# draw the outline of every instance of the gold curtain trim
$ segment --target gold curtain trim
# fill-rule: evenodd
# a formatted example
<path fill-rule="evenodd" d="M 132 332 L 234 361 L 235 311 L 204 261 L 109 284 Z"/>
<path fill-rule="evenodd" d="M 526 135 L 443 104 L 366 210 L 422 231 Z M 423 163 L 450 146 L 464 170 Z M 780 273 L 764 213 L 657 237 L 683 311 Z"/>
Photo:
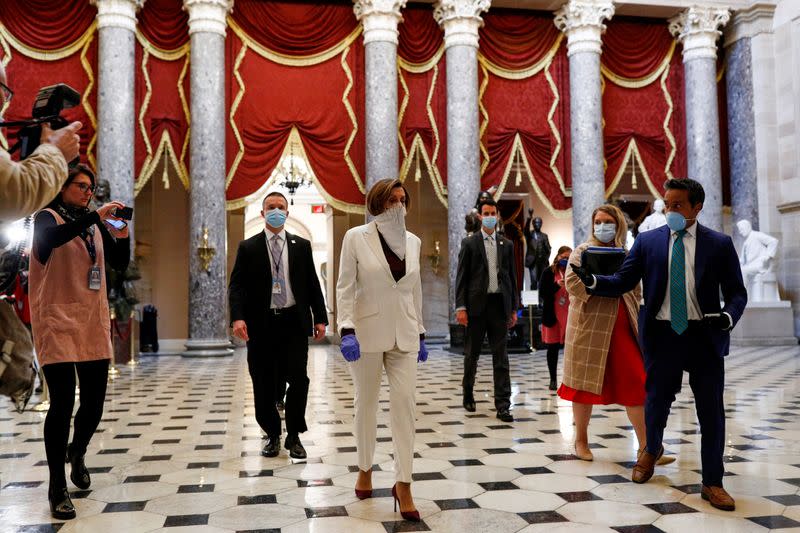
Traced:
<path fill-rule="evenodd" d="M 674 103 L 667 88 L 666 81 L 670 72 L 669 64 L 662 74 L 661 79 L 661 86 L 668 109 L 663 124 L 663 130 L 671 148 L 664 170 L 666 176 L 670 179 L 674 178 L 671 170 L 671 166 L 676 156 L 677 150 L 676 141 L 669 126 L 674 109 Z M 660 193 L 655 195 L 659 197 Z"/>
<path fill-rule="evenodd" d="M 189 105 L 186 97 L 183 83 L 190 63 L 190 54 L 186 54 L 183 68 L 179 77 L 177 84 L 179 95 L 187 124 L 187 129 L 181 150 L 180 161 L 180 167 L 183 171 L 186 183 L 188 189 L 190 181 L 190 176 L 185 164 L 186 157 L 189 147 L 191 128 L 191 117 Z"/>
<path fill-rule="evenodd" d="M 717 72 L 716 78 L 716 82 L 719 83 L 722 79 L 725 74 L 727 67 L 727 58 L 723 58 L 723 61 L 720 67 Z"/>
<path fill-rule="evenodd" d="M 444 45 L 443 43 L 428 62 L 420 63 L 413 63 L 402 59 L 398 54 L 398 64 L 400 68 L 408 72 L 415 73 L 422 73 L 426 72 L 435 66 L 437 66 L 444 53 Z"/>
<path fill-rule="evenodd" d="M 264 58 L 279 64 L 289 66 L 309 66 L 319 64 L 329 60 L 337 56 L 350 47 L 350 46 L 362 32 L 362 25 L 359 24 L 350 34 L 337 44 L 322 52 L 315 54 L 303 56 L 291 56 L 276 52 L 265 47 L 253 39 L 230 17 L 228 17 L 228 25 L 236 35 L 254 51 Z"/>
<path fill-rule="evenodd" d="M 144 78 L 146 90 L 145 97 L 138 116 L 138 123 L 140 131 L 144 141 L 146 152 L 146 156 L 142 166 L 142 174 L 149 166 L 153 160 L 153 151 L 146 126 L 145 127 L 144 119 L 152 97 L 152 85 L 147 68 L 147 64 L 149 59 L 149 51 L 144 47 L 142 61 L 140 67 Z M 134 188 L 135 192 L 138 187 L 138 180 Z"/>
<path fill-rule="evenodd" d="M 485 146 L 483 140 L 484 135 L 489 123 L 489 117 L 488 112 L 483 103 L 483 97 L 488 86 L 489 80 L 487 69 L 483 64 L 479 64 L 483 73 L 483 79 L 480 86 L 479 93 L 479 111 L 482 118 L 479 131 L 479 145 L 480 151 L 484 156 L 484 160 L 480 167 L 480 176 L 482 177 L 490 161 L 490 157 L 488 151 Z"/>
<path fill-rule="evenodd" d="M 403 75 L 403 70 L 398 65 L 398 77 L 404 94 L 400 106 L 398 113 L 398 129 L 397 133 L 399 145 L 403 154 L 403 160 L 407 159 L 409 153 L 401 133 L 401 126 L 404 119 L 410 97 L 409 96 L 409 91 L 408 86 Z"/>
<path fill-rule="evenodd" d="M 11 60 L 11 52 L 7 42 L 0 32 L 0 48 L 2 48 L 4 55 L 2 61 L 2 65 L 5 67 Z M 9 148 L 8 143 L 1 129 L 0 130 L 0 147 L 6 150 Z M 8 108 L 10 104 L 7 100 L 1 108 L 0 106 L 0 115 L 3 115 Z"/>
<path fill-rule="evenodd" d="M 12 34 L 8 30 L 4 25 L 0 24 L 0 34 L 13 48 L 26 57 L 43 61 L 53 61 L 66 58 L 76 53 L 94 38 L 94 34 L 97 27 L 96 21 L 93 21 L 84 33 L 75 41 L 64 47 L 58 49 L 52 50 L 41 49 L 29 46 L 21 42 Z"/>
<path fill-rule="evenodd" d="M 640 78 L 626 78 L 615 73 L 608 68 L 601 62 L 601 72 L 603 76 L 607 78 L 615 84 L 621 87 L 635 89 L 645 87 L 656 81 L 661 75 L 665 69 L 668 69 L 676 48 L 677 41 L 673 40 L 668 53 L 656 69 L 652 72 Z"/>
<path fill-rule="evenodd" d="M 303 159 L 309 171 L 311 179 L 327 203 L 335 208 L 345 212 L 360 214 L 365 214 L 365 207 L 362 205 L 358 205 L 340 201 L 331 196 L 325 188 L 320 183 L 308 158 L 303 145 L 302 137 L 296 128 L 292 127 L 286 141 L 280 158 L 278 164 L 285 158 L 290 156 L 291 148 L 292 143 L 296 144 L 300 149 L 292 155 Z M 245 207 L 260 199 L 275 184 L 277 165 L 264 184 L 256 191 L 240 199 L 232 200 L 226 202 L 226 210 L 231 211 Z"/>
<path fill-rule="evenodd" d="M 239 70 L 248 49 L 248 44 L 242 40 L 242 47 L 237 55 L 234 65 L 234 76 L 239 86 L 239 91 L 233 101 L 229 114 L 229 122 L 238 145 L 239 149 L 232 165 L 228 172 L 225 185 L 226 191 L 235 175 L 239 165 L 244 156 L 245 150 L 244 144 L 237 125 L 235 121 L 235 115 L 242 100 L 246 89 L 243 79 L 240 74 Z"/>
<path fill-rule="evenodd" d="M 613 181 L 606 190 L 606 197 L 611 196 L 618 187 L 620 183 L 628 164 L 634 157 L 643 175 L 646 184 L 652 195 L 656 198 L 661 198 L 661 195 L 653 185 L 652 180 L 638 148 L 635 138 L 631 137 L 622 162 Z"/>
<path fill-rule="evenodd" d="M 432 108 L 432 101 L 439 73 L 439 67 L 438 64 L 434 66 L 434 72 L 431 85 L 428 96 L 426 100 L 426 111 L 434 136 L 434 145 L 432 159 L 427 163 L 434 169 L 431 175 L 435 178 L 437 183 L 433 186 L 441 191 L 440 201 L 443 201 L 444 206 L 447 207 L 447 189 L 439 172 L 437 163 L 441 146 L 441 141 L 438 128 Z M 427 158 L 427 153 L 422 154 Z"/>
<path fill-rule="evenodd" d="M 571 191 L 567 191 L 563 178 L 556 164 L 558 156 L 562 148 L 562 140 L 559 129 L 553 118 L 560 102 L 560 96 L 558 92 L 558 88 L 550 72 L 553 56 L 545 69 L 545 76 L 554 98 L 554 100 L 548 113 L 548 123 L 552 133 L 557 141 L 556 146 L 551 155 L 550 164 L 550 168 L 554 175 L 563 194 L 567 197 L 571 197 Z"/>
<path fill-rule="evenodd" d="M 436 166 L 426 150 L 421 136 L 417 133 L 414 137 L 409 150 L 409 156 L 405 158 L 401 166 L 400 173 L 400 177 L 401 181 L 405 182 L 411 170 L 411 166 L 414 159 L 413 154 L 418 153 L 427 168 L 436 196 L 442 205 L 447 209 L 447 193 L 444 187 L 441 176 Z"/>
<path fill-rule="evenodd" d="M 346 163 L 357 186 L 361 193 L 366 194 L 365 186 L 350 156 L 350 149 L 357 135 L 358 129 L 358 125 L 357 118 L 348 98 L 354 84 L 353 76 L 347 61 L 347 56 L 350 50 L 349 45 L 342 53 L 340 63 L 347 77 L 348 83 L 343 93 L 342 100 L 353 127 L 352 131 L 345 146 L 343 154 Z"/>
<path fill-rule="evenodd" d="M 171 163 L 177 174 L 180 181 L 183 185 L 185 190 L 189 191 L 189 184 L 188 175 L 184 166 L 178 159 L 175 152 L 169 135 L 167 131 L 163 131 L 155 154 L 149 166 L 143 166 L 134 188 L 134 196 L 136 197 L 145 187 L 151 178 L 162 158 L 166 156 L 166 160 L 163 164 Z M 165 168 L 164 178 L 165 189 L 170 187 Z"/>
<path fill-rule="evenodd" d="M 81 51 L 80 60 L 89 80 L 86 88 L 83 93 L 82 100 L 82 104 L 93 128 L 93 133 L 86 150 L 87 157 L 92 167 L 97 169 L 96 160 L 94 154 L 94 147 L 96 143 L 98 134 L 97 121 L 94 111 L 89 100 L 90 95 L 95 83 L 94 75 L 91 64 L 86 56 L 90 46 L 94 39 L 95 33 L 90 33 Z"/>
<path fill-rule="evenodd" d="M 158 59 L 166 61 L 175 61 L 184 57 L 190 50 L 190 46 L 189 41 L 180 47 L 170 50 L 160 48 L 154 45 L 137 29 L 135 33 L 136 39 L 143 48 L 145 50 Z"/>
<path fill-rule="evenodd" d="M 479 52 L 478 57 L 478 61 L 483 67 L 499 77 L 514 80 L 519 80 L 531 77 L 535 75 L 543 69 L 549 66 L 558 50 L 564 37 L 564 33 L 560 33 L 554 43 L 545 55 L 537 62 L 533 65 L 529 67 L 521 69 L 508 69 L 500 66 L 492 62 Z"/>

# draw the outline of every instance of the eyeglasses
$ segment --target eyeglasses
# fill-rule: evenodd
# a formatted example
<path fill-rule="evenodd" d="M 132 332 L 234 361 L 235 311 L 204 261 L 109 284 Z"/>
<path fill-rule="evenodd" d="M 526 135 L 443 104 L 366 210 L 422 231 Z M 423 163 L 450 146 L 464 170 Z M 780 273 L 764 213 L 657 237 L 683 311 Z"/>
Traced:
<path fill-rule="evenodd" d="M 94 186 L 90 184 L 73 182 L 72 184 L 78 187 L 81 191 L 81 192 L 86 193 L 87 191 L 91 193 L 94 193 L 95 188 Z"/>
<path fill-rule="evenodd" d="M 12 100 L 14 92 L 5 84 L 1 82 L 0 83 L 0 90 L 2 90 L 3 95 L 6 102 L 10 102 Z"/>

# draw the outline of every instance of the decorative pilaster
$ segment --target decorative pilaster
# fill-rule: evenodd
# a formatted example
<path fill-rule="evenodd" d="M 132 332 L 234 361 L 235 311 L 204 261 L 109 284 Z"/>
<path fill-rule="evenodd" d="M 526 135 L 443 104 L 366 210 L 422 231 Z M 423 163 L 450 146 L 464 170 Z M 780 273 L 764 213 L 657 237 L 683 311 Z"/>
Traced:
<path fill-rule="evenodd" d="M 717 39 L 721 34 L 720 28 L 728 22 L 730 14 L 726 8 L 691 7 L 669 20 L 669 30 L 683 45 L 683 53 L 686 105 L 688 177 L 695 179 L 703 185 L 706 197 L 699 221 L 717 231 L 722 231 L 722 194 L 719 125 L 716 78 Z"/>
<path fill-rule="evenodd" d="M 368 190 L 379 179 L 397 177 L 399 168 L 398 123 L 398 91 L 397 66 L 398 24 L 403 21 L 400 11 L 406 4 L 406 0 L 354 0 L 354 11 L 357 18 L 362 23 L 364 36 L 366 84 L 365 92 L 366 128 L 366 185 Z"/>
<path fill-rule="evenodd" d="M 728 136 L 731 182 L 732 221 L 750 220 L 754 229 L 761 229 L 759 204 L 771 206 L 762 215 L 768 220 L 775 210 L 771 207 L 781 202 L 774 194 L 778 187 L 770 187 L 771 175 L 770 166 L 775 164 L 768 152 L 777 145 L 777 140 L 771 132 L 776 130 L 774 107 L 775 98 L 773 84 L 769 83 L 756 84 L 755 80 L 774 80 L 774 61 L 758 61 L 758 49 L 772 49 L 772 30 L 775 4 L 765 2 L 735 13 L 730 23 L 725 29 Z M 765 226 L 762 231 L 770 232 L 778 230 L 764 220 Z M 756 114 L 760 117 L 758 131 L 756 125 Z M 742 239 L 734 232 L 734 242 Z M 774 130 L 769 127 L 769 123 L 775 125 Z"/>
<path fill-rule="evenodd" d="M 227 246 L 225 196 L 225 88 L 224 84 L 226 16 L 233 6 L 233 0 L 184 0 L 184 7 L 189 13 L 189 28 L 191 52 L 191 110 L 190 152 L 191 174 L 190 205 L 190 248 L 189 335 L 184 356 L 223 356 L 232 354 L 228 332 L 226 286 L 226 252 Z"/>
<path fill-rule="evenodd" d="M 134 92 L 136 11 L 142 7 L 144 0 L 91 0 L 97 8 L 98 42 L 98 103 L 97 175 L 99 179 L 105 179 L 110 183 L 112 198 L 130 206 L 134 205 L 134 151 L 135 113 Z M 134 243 L 135 218 L 130 223 L 131 243 Z"/>
<path fill-rule="evenodd" d="M 447 70 L 446 82 L 447 98 L 447 165 L 448 187 L 448 244 L 449 266 L 449 317 L 454 318 L 455 284 L 459 252 L 462 240 L 466 235 L 464 227 L 464 217 L 473 206 L 480 189 L 479 138 L 478 45 L 478 31 L 483 23 L 480 15 L 490 8 L 490 0 L 440 0 L 435 3 L 434 18 L 443 27 Z"/>
<path fill-rule="evenodd" d="M 612 0 L 571 0 L 556 12 L 554 23 L 567 37 L 570 78 L 570 109 L 573 221 L 573 236 L 576 245 L 586 241 L 589 236 L 588 222 L 594 209 L 605 202 L 605 188 L 603 155 L 602 106 L 600 58 L 602 43 L 601 37 L 605 29 L 604 21 L 611 18 L 615 12 Z"/>

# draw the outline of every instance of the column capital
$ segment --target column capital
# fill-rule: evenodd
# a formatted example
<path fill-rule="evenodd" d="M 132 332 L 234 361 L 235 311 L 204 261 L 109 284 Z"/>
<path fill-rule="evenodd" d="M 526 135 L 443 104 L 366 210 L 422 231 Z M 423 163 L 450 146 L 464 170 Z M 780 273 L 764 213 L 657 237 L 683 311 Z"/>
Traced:
<path fill-rule="evenodd" d="M 354 12 L 357 19 L 363 23 L 364 45 L 370 42 L 380 41 L 398 44 L 398 25 L 402 20 L 401 9 L 405 7 L 407 0 L 354 0 Z"/>
<path fill-rule="evenodd" d="M 761 34 L 773 32 L 773 21 L 776 8 L 774 1 L 759 2 L 746 9 L 735 12 L 730 23 L 726 27 L 724 33 L 724 45 L 727 47 L 739 40 L 745 38 L 751 38 Z"/>
<path fill-rule="evenodd" d="M 227 25 L 227 14 L 233 9 L 234 0 L 183 0 L 184 9 L 189 13 L 189 18 L 188 22 L 190 35 L 199 32 L 205 32 L 214 33 L 225 36 Z"/>
<path fill-rule="evenodd" d="M 730 20 L 730 11 L 726 8 L 695 6 L 687 9 L 669 20 L 669 32 L 683 44 L 683 59 L 684 63 L 698 58 L 716 59 L 717 55 L 716 41 L 721 34 L 720 28 Z"/>
<path fill-rule="evenodd" d="M 487 11 L 491 4 L 490 0 L 438 0 L 434 5 L 434 18 L 445 31 L 445 48 L 458 45 L 470 46 L 476 48 L 478 47 L 478 30 L 483 24 L 481 14 Z"/>
<path fill-rule="evenodd" d="M 554 23 L 558 29 L 567 35 L 568 41 L 568 56 L 578 53 L 590 52 L 600 54 L 602 45 L 601 37 L 606 28 L 604 21 L 611 18 L 615 11 L 613 0 L 570 0 L 555 13 Z"/>
<path fill-rule="evenodd" d="M 141 8 L 145 0 L 90 0 L 97 8 L 97 14 L 96 16 L 98 28 L 111 27 L 117 27 L 127 29 L 133 32 L 136 27 L 136 11 Z"/>

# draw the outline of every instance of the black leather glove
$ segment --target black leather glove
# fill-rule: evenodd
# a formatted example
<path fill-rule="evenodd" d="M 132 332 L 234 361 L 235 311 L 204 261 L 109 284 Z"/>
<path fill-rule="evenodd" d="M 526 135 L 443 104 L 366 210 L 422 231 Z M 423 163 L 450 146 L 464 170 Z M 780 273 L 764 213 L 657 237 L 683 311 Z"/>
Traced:
<path fill-rule="evenodd" d="M 703 317 L 703 322 L 708 328 L 719 330 L 726 331 L 731 328 L 731 322 L 729 318 L 726 314 L 720 313 L 718 314 L 708 314 Z"/>
<path fill-rule="evenodd" d="M 576 275 L 586 286 L 590 286 L 595 283 L 594 276 L 587 271 L 584 267 L 578 266 L 574 264 L 570 264 L 571 269 Z"/>

